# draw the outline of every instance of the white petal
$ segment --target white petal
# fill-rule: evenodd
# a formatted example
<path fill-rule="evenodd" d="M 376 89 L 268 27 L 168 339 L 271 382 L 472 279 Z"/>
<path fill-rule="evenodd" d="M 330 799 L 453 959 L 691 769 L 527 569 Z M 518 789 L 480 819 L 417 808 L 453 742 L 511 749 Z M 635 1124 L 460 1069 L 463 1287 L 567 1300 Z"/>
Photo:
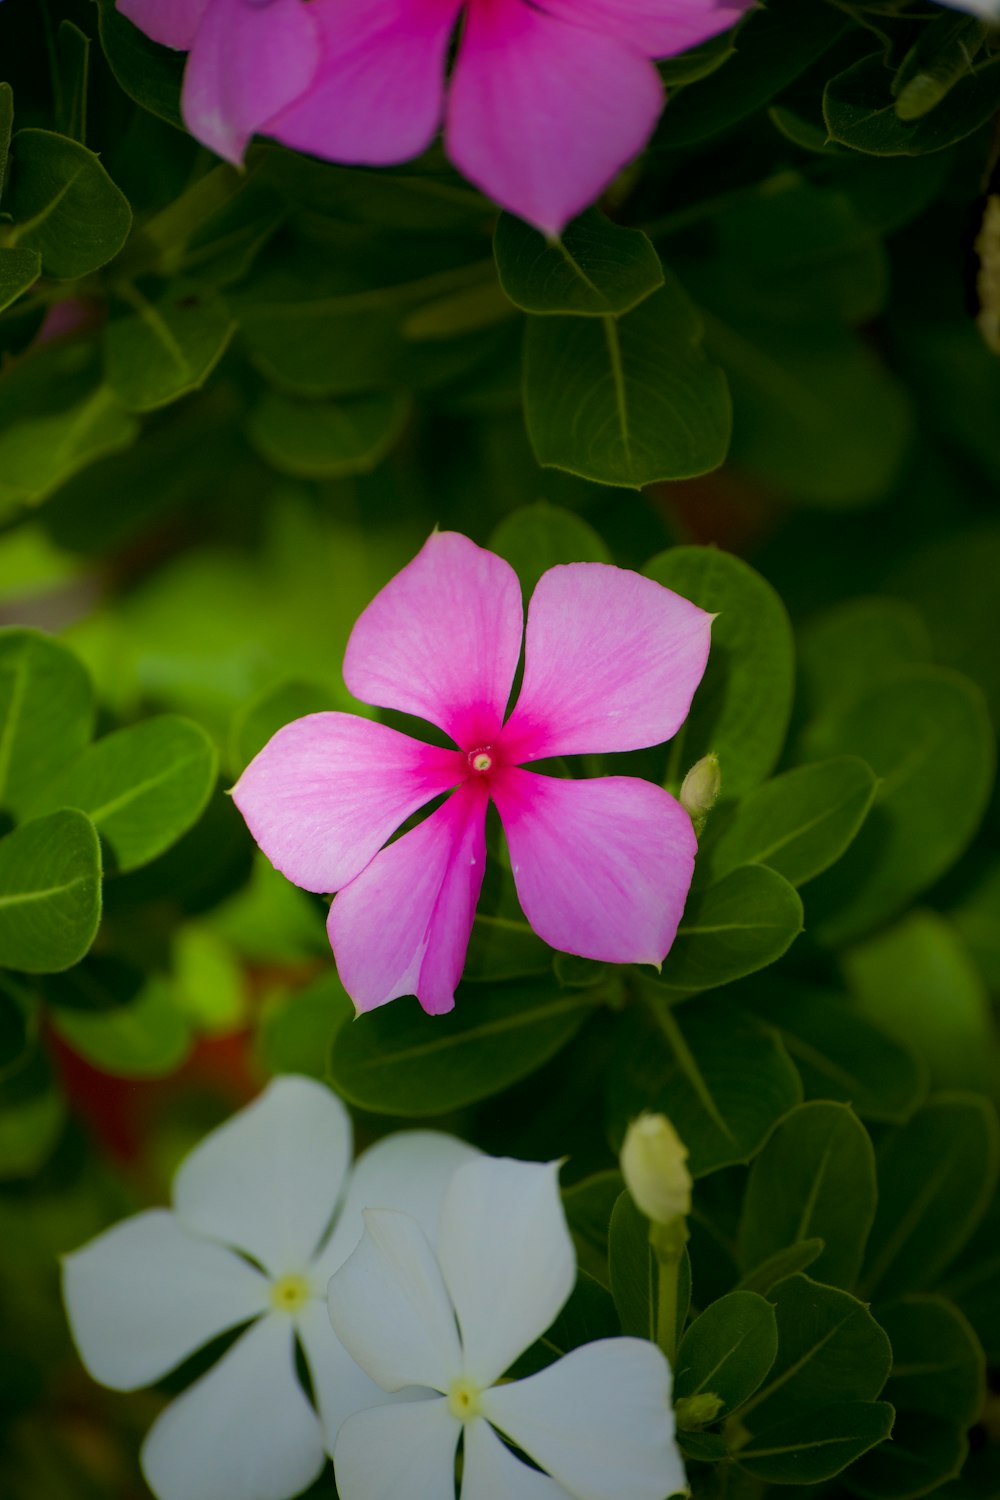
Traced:
<path fill-rule="evenodd" d="M 350 1119 L 342 1104 L 325 1086 L 309 1078 L 289 1075 L 273 1080 L 260 1096 L 200 1143 L 183 1162 L 174 1180 L 173 1197 L 178 1216 L 188 1229 L 246 1251 L 274 1276 L 304 1270 L 333 1214 L 350 1158 L 352 1137 Z"/>
<path fill-rule="evenodd" d="M 265 1311 L 269 1306 L 269 1284 L 262 1275 L 233 1252 L 189 1235 L 170 1211 L 160 1209 L 142 1213 L 116 1225 L 62 1260 L 63 1292 L 72 1333 L 84 1365 L 96 1380 L 116 1390 L 131 1390 L 157 1380 L 217 1334 Z"/>
<path fill-rule="evenodd" d="M 447 1400 L 433 1398 L 425 1401 L 396 1403 L 358 1413 L 345 1421 L 336 1443 L 334 1466 L 340 1500 L 453 1500 L 455 1455 L 461 1424 L 449 1413 Z"/>
<path fill-rule="evenodd" d="M 482 1413 L 578 1500 L 661 1500 L 688 1486 L 673 1438 L 670 1369 L 661 1351 L 649 1341 L 619 1337 L 582 1346 L 534 1376 L 491 1389 L 482 1396 Z"/>
<path fill-rule="evenodd" d="M 399 1398 L 388 1395 L 360 1368 L 346 1351 L 333 1330 L 326 1301 L 313 1300 L 296 1319 L 296 1327 L 304 1349 L 323 1428 L 327 1452 L 332 1455 L 334 1441 L 344 1420 L 355 1412 Z"/>
<path fill-rule="evenodd" d="M 367 1208 L 390 1208 L 410 1214 L 424 1231 L 432 1245 L 436 1245 L 444 1194 L 457 1167 L 478 1155 L 474 1148 L 454 1137 L 439 1132 L 414 1130 L 391 1135 L 373 1145 L 360 1157 L 350 1177 L 346 1197 L 330 1239 L 318 1257 L 312 1272 L 322 1285 L 344 1261 L 360 1241 L 364 1229 L 363 1210 Z"/>
<path fill-rule="evenodd" d="M 273 1316 L 263 1319 L 239 1339 L 218 1364 L 161 1413 L 145 1439 L 140 1456 L 144 1476 L 159 1500 L 288 1500 L 310 1485 L 321 1471 L 325 1460 L 320 1425 L 299 1383 L 294 1366 L 293 1324 L 289 1318 Z"/>
<path fill-rule="evenodd" d="M 364 1213 L 365 1232 L 358 1246 L 329 1282 L 329 1310 L 334 1330 L 352 1357 L 384 1390 L 393 1391 L 412 1385 L 428 1386 L 445 1393 L 463 1367 L 453 1309 L 439 1267 L 426 1236 L 412 1217 L 395 1211 L 375 1209 Z"/>
<path fill-rule="evenodd" d="M 441 1220 L 439 1260 L 457 1314 L 463 1342 L 465 1371 L 478 1385 L 489 1385 L 550 1326 L 570 1293 L 576 1278 L 575 1254 L 559 1196 L 558 1163 L 540 1164 L 482 1157 L 457 1169 L 447 1193 Z"/>
<path fill-rule="evenodd" d="M 464 1432 L 464 1455 L 461 1500 L 567 1500 L 568 1492 L 549 1477 L 523 1463 L 503 1444 L 486 1421 L 480 1418 L 466 1424 Z"/>

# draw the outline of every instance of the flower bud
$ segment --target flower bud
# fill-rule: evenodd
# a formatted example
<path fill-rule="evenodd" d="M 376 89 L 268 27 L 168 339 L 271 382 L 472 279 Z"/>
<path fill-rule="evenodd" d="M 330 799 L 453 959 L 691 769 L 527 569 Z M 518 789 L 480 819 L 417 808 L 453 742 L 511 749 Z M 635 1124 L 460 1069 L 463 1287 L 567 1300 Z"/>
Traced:
<path fill-rule="evenodd" d="M 675 1420 L 678 1429 L 684 1431 L 696 1431 L 713 1422 L 725 1405 L 723 1399 L 713 1392 L 703 1392 L 693 1396 L 681 1398 L 677 1401 L 675 1409 Z"/>
<path fill-rule="evenodd" d="M 696 835 L 700 835 L 705 825 L 708 815 L 718 798 L 721 788 L 721 771 L 718 757 L 713 751 L 695 763 L 688 772 L 682 784 L 679 797 L 680 802 L 691 818 Z"/>
<path fill-rule="evenodd" d="M 656 1225 L 668 1225 L 685 1218 L 690 1213 L 692 1180 L 686 1165 L 688 1152 L 668 1119 L 662 1114 L 644 1112 L 629 1125 L 621 1152 L 620 1165 L 628 1189 L 639 1210 Z"/>

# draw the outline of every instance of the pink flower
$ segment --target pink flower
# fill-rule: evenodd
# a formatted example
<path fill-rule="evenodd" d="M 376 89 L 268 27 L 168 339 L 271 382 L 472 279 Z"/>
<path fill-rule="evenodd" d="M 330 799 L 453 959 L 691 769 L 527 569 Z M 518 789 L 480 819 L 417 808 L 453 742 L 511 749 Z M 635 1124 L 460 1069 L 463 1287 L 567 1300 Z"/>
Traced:
<path fill-rule="evenodd" d="M 219 153 L 238 161 L 253 129 L 261 129 L 291 146 L 342 163 L 381 165 L 400 162 L 425 151 L 444 121 L 446 151 L 461 171 L 499 204 L 553 234 L 591 202 L 623 166 L 646 145 L 663 105 L 663 87 L 651 59 L 680 53 L 733 25 L 752 0 L 348 0 L 142 0 L 120 0 L 120 9 L 156 40 L 193 51 L 182 102 L 189 129 Z M 445 74 L 451 38 L 461 19 L 462 31 L 456 62 L 446 89 Z"/>
<path fill-rule="evenodd" d="M 631 750 L 671 738 L 685 718 L 707 660 L 712 616 L 650 579 L 612 566 L 587 562 L 552 568 L 541 577 L 528 608 L 522 689 L 510 717 L 503 717 L 520 655 L 523 621 L 519 582 L 508 563 L 456 533 L 434 533 L 414 560 L 386 585 L 357 620 L 345 654 L 344 677 L 350 692 L 365 702 L 429 719 L 459 748 L 434 747 L 373 721 L 338 712 L 313 714 L 282 728 L 247 767 L 232 794 L 255 839 L 278 870 L 298 885 L 316 892 L 338 891 L 327 926 L 343 984 L 361 1012 L 412 992 L 432 1015 L 452 1009 L 484 873 L 486 810 L 492 798 L 506 833 L 517 894 L 530 925 L 551 947 L 605 962 L 660 964 L 672 944 L 690 885 L 696 842 L 689 816 L 663 788 L 629 776 L 569 781 L 523 769 L 525 763 L 548 757 Z M 384 848 L 385 841 L 414 812 L 445 791 L 452 794 L 420 824 Z"/>

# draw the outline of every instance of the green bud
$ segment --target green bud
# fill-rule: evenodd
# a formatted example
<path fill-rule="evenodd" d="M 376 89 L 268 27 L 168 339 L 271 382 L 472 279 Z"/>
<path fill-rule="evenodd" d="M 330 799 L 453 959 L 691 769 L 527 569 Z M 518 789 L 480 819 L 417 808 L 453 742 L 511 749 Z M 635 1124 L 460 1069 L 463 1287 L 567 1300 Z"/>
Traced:
<path fill-rule="evenodd" d="M 708 815 L 718 799 L 721 788 L 721 770 L 718 756 L 713 751 L 695 763 L 688 772 L 682 784 L 679 798 L 680 802 L 691 818 L 696 835 L 700 835 L 704 828 Z"/>
<path fill-rule="evenodd" d="M 704 1392 L 696 1395 L 679 1399 L 675 1406 L 675 1418 L 678 1430 L 693 1431 L 703 1427 L 715 1420 L 724 1405 L 724 1400 L 713 1392 Z"/>
<path fill-rule="evenodd" d="M 692 1180 L 686 1164 L 688 1152 L 669 1120 L 662 1114 L 643 1112 L 628 1128 L 621 1153 L 620 1164 L 627 1188 L 640 1211 L 651 1221 L 654 1231 L 682 1229 L 677 1254 L 683 1249 L 687 1229 L 683 1222 L 690 1211 Z M 675 1236 L 668 1236 L 665 1245 L 666 1250 Z"/>

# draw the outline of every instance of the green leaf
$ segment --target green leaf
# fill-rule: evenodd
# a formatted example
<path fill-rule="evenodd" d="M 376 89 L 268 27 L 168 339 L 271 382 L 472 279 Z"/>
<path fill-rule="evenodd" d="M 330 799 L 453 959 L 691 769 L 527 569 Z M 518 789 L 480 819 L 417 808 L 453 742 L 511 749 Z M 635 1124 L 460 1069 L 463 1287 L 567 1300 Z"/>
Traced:
<path fill-rule="evenodd" d="M 892 1359 L 890 1341 L 864 1304 L 847 1293 L 798 1274 L 779 1282 L 770 1293 L 778 1321 L 778 1352 L 766 1383 L 744 1406 L 738 1416 L 744 1428 L 763 1441 L 770 1428 L 799 1422 L 833 1403 L 875 1400 L 888 1377 Z"/>
<path fill-rule="evenodd" d="M 915 910 L 894 925 L 841 954 L 841 963 L 858 1011 L 870 1021 L 921 1056 L 933 1086 L 978 1088 L 987 1093 L 1000 1075 L 1000 1060 L 989 996 L 979 972 L 950 922 L 934 911 Z"/>
<path fill-rule="evenodd" d="M 17 247 L 13 248 L 0 248 L 0 311 L 4 310 L 34 284 L 41 274 L 41 256 L 37 250 Z"/>
<path fill-rule="evenodd" d="M 995 1197 L 969 1240 L 951 1266 L 939 1289 L 959 1306 L 974 1328 L 991 1366 L 1000 1365 L 1000 1197 Z"/>
<path fill-rule="evenodd" d="M 0 1084 L 0 1180 L 30 1177 L 42 1167 L 55 1147 L 66 1121 L 67 1107 L 62 1091 L 54 1085 L 50 1067 L 38 1054 L 26 1074 Z"/>
<path fill-rule="evenodd" d="M 171 946 L 172 992 L 174 1004 L 196 1030 L 208 1036 L 230 1035 L 247 1024 L 248 984 L 239 955 L 208 922 L 190 921 L 176 928 Z"/>
<path fill-rule="evenodd" d="M 896 1297 L 934 1282 L 966 1242 L 984 1212 L 995 1189 L 1000 1158 L 1000 1137 L 995 1110 L 987 1100 L 971 1095 L 950 1094 L 932 1099 L 905 1125 L 886 1135 L 878 1150 L 879 1202 L 861 1283 L 865 1296 Z"/>
<path fill-rule="evenodd" d="M 719 467 L 727 453 L 732 413 L 724 377 L 701 350 L 702 329 L 697 313 L 678 282 L 668 273 L 665 286 L 624 317 L 557 319 L 533 316 L 528 322 L 525 341 L 524 402 L 528 433 L 539 464 L 567 470 L 603 484 L 637 488 L 655 481 L 691 477 Z"/>
<path fill-rule="evenodd" d="M 16 222 L 7 242 L 40 252 L 45 273 L 56 278 L 73 279 L 87 275 L 113 259 L 125 243 L 133 221 L 128 201 L 110 178 L 96 155 L 75 141 L 44 130 L 23 129 L 14 136 L 7 208 Z"/>
<path fill-rule="evenodd" d="M 675 547 L 654 557 L 643 570 L 646 575 L 716 615 L 709 662 L 688 718 L 671 745 L 670 783 L 679 786 L 687 767 L 712 750 L 720 757 L 723 798 L 740 795 L 766 778 L 779 758 L 787 729 L 794 687 L 794 649 L 791 627 L 784 605 L 769 584 L 742 559 L 710 547 Z"/>
<path fill-rule="evenodd" d="M 21 1071 L 31 1063 L 38 1040 L 40 1013 L 40 1004 L 37 992 L 21 983 L 15 976 L 0 971 L 0 1083 Z"/>
<path fill-rule="evenodd" d="M 939 1295 L 909 1295 L 880 1312 L 880 1319 L 893 1347 L 893 1366 L 884 1396 L 900 1410 L 923 1413 L 947 1419 L 967 1428 L 979 1419 L 986 1393 L 985 1356 L 969 1322 L 954 1304 Z"/>
<path fill-rule="evenodd" d="M 508 298 L 521 309 L 532 314 L 619 315 L 627 312 L 664 284 L 663 268 L 651 243 L 643 232 L 614 224 L 593 208 L 567 225 L 561 236 L 550 238 L 506 212 L 500 215 L 494 237 L 494 252 L 501 285 Z"/>
<path fill-rule="evenodd" d="M 848 1287 L 856 1280 L 875 1213 L 877 1196 L 874 1152 L 868 1134 L 847 1104 L 810 1102 L 792 1111 L 780 1122 L 751 1168 L 739 1231 L 741 1265 L 751 1269 L 783 1249 L 810 1238 L 822 1238 L 825 1248 L 812 1266 L 812 1276 L 832 1285 Z"/>
<path fill-rule="evenodd" d="M 799 677 L 798 692 L 807 716 L 813 718 L 837 711 L 872 687 L 898 674 L 899 670 L 929 661 L 932 647 L 924 621 L 912 606 L 890 598 L 871 597 L 849 600 L 807 621 L 797 636 Z"/>
<path fill-rule="evenodd" d="M 637 1207 L 628 1192 L 622 1192 L 613 1206 L 608 1234 L 608 1267 L 611 1290 L 623 1334 L 655 1341 L 660 1291 L 658 1266 L 649 1241 L 650 1223 Z M 691 1265 L 685 1248 L 678 1270 L 675 1326 L 679 1332 L 686 1322 L 691 1294 Z"/>
<path fill-rule="evenodd" d="M 230 760 L 235 772 L 241 772 L 280 728 L 296 719 L 312 714 L 330 710 L 333 705 L 330 690 L 321 684 L 292 679 L 273 685 L 246 702 L 234 717 L 230 738 L 231 748 Z"/>
<path fill-rule="evenodd" d="M 824 1098 L 850 1104 L 861 1117 L 898 1123 L 908 1117 L 922 1100 L 926 1090 L 926 1071 L 915 1054 L 902 1038 L 893 1038 L 859 1014 L 836 992 L 764 981 L 740 996 L 760 1019 L 776 1029 L 799 1072 L 807 1098 Z"/>
<path fill-rule="evenodd" d="M 438 1114 L 493 1095 L 538 1068 L 571 1040 L 594 1007 L 588 991 L 563 991 L 538 980 L 493 987 L 477 986 L 458 995 L 455 1010 L 429 1023 L 415 1000 L 399 1002 L 363 1016 L 336 1034 L 330 1060 L 330 1082 L 345 1099 L 363 1109 L 406 1116 Z"/>
<path fill-rule="evenodd" d="M 718 1416 L 724 1416 L 747 1400 L 765 1379 L 775 1359 L 778 1343 L 777 1321 L 772 1303 L 753 1291 L 736 1290 L 716 1300 L 690 1325 L 679 1346 L 674 1375 L 674 1401 L 688 1399 L 703 1394 L 714 1394 L 723 1401 Z"/>
<path fill-rule="evenodd" d="M 994 115 L 1000 103 L 1000 59 L 989 60 L 977 68 L 970 68 L 931 111 L 911 120 L 901 119 L 891 90 L 892 78 L 880 51 L 858 61 L 826 83 L 823 101 L 823 112 L 830 138 L 854 149 L 877 155 L 916 155 L 945 149 L 976 131 Z"/>
<path fill-rule="evenodd" d="M 86 138 L 88 77 L 90 40 L 78 27 L 68 20 L 62 20 L 59 26 L 56 42 L 59 83 L 57 122 L 60 132 L 78 142 L 84 143 Z"/>
<path fill-rule="evenodd" d="M 463 973 L 466 980 L 497 982 L 534 974 L 548 974 L 553 968 L 553 952 L 524 921 L 500 915 L 476 913 Z"/>
<path fill-rule="evenodd" d="M 304 478 L 331 478 L 372 471 L 400 437 L 409 415 L 409 401 L 405 394 L 396 391 L 346 397 L 335 402 L 303 402 L 273 391 L 264 394 L 249 417 L 248 436 L 261 456 L 280 471 Z"/>
<path fill-rule="evenodd" d="M 727 984 L 772 964 L 786 952 L 803 928 L 803 907 L 793 887 L 780 875 L 763 865 L 746 865 L 730 872 L 717 882 L 691 892 L 674 943 L 657 978 L 648 982 L 656 989 L 685 996 Z"/>
<path fill-rule="evenodd" d="M 756 1478 L 770 1483 L 799 1485 L 820 1483 L 833 1477 L 873 1446 L 889 1437 L 892 1432 L 895 1414 L 892 1405 L 880 1402 L 836 1402 L 800 1418 L 778 1424 L 756 1436 L 736 1454 L 739 1467 Z"/>
<path fill-rule="evenodd" d="M 814 723 L 802 738 L 802 754 L 811 758 L 838 753 L 859 754 L 881 779 L 872 811 L 856 840 L 843 858 L 817 882 L 812 891 L 813 930 L 823 944 L 841 945 L 887 920 L 948 869 L 965 849 L 983 816 L 993 779 L 995 752 L 992 729 L 981 693 L 971 682 L 949 671 L 927 667 L 900 671 Z"/>
<path fill-rule="evenodd" d="M 0 808 L 19 816 L 32 806 L 56 774 L 83 750 L 92 735 L 95 713 L 93 689 L 89 675 L 77 657 L 57 641 L 39 631 L 17 627 L 0 628 Z"/>
<path fill-rule="evenodd" d="M 619 1171 L 613 1169 L 596 1173 L 561 1191 L 562 1202 L 577 1251 L 578 1264 L 603 1284 L 609 1286 L 609 1231 L 612 1212 L 623 1191 L 623 1181 Z"/>
<path fill-rule="evenodd" d="M 101 875 L 100 846 L 94 825 L 82 814 L 70 809 L 25 823 L 0 841 L 0 966 L 36 973 L 60 971 L 78 962 L 91 946 L 97 931 L 101 910 Z"/>
<path fill-rule="evenodd" d="M 303 1074 L 320 1079 L 325 1078 L 331 1045 L 336 1032 L 353 1018 L 353 1007 L 335 972 L 331 970 L 291 995 L 278 994 L 265 1003 L 257 1039 L 257 1049 L 266 1068 L 272 1074 L 289 1073 Z"/>
<path fill-rule="evenodd" d="M 173 715 L 160 715 L 108 735 L 88 747 L 49 784 L 39 800 L 36 811 L 72 806 L 87 814 L 98 829 L 110 855 L 110 868 L 123 873 L 147 863 L 170 847 L 201 815 L 215 785 L 217 753 L 205 731 L 192 721 Z"/>
<path fill-rule="evenodd" d="M 621 1026 L 620 1052 L 610 1078 L 610 1104 L 615 1138 L 622 1139 L 628 1121 L 645 1108 L 666 1113 L 689 1149 L 689 1167 L 695 1178 L 728 1165 L 749 1160 L 762 1145 L 775 1121 L 801 1101 L 799 1079 L 777 1039 L 724 1001 L 713 997 L 673 1008 L 649 987 L 642 990 L 655 1026 L 636 1020 L 631 1027 Z"/>
<path fill-rule="evenodd" d="M 102 970 L 95 964 L 76 970 L 59 984 L 50 983 L 50 1020 L 57 1033 L 78 1053 L 97 1068 L 114 1075 L 129 1078 L 156 1078 L 174 1072 L 189 1052 L 191 1038 L 190 1023 L 174 1001 L 170 985 L 162 976 L 136 976 L 137 988 L 125 1003 L 104 988 Z"/>
<path fill-rule="evenodd" d="M 518 574 L 525 600 L 529 599 L 541 575 L 553 566 L 573 562 L 612 562 L 611 554 L 600 535 L 584 520 L 571 512 L 542 500 L 515 510 L 497 525 L 489 539 L 489 548 L 508 561 Z"/>
<path fill-rule="evenodd" d="M 892 1440 L 879 1446 L 853 1467 L 847 1481 L 851 1492 L 868 1500 L 911 1500 L 935 1490 L 960 1474 L 969 1450 L 969 1444 L 962 1427 L 953 1421 L 923 1412 L 918 1412 L 898 1411 L 892 1432 Z"/>
<path fill-rule="evenodd" d="M 215 295 L 203 296 L 191 289 L 179 288 L 168 292 L 152 304 L 133 290 L 128 297 L 135 311 L 111 321 L 104 332 L 106 382 L 128 410 L 144 412 L 163 406 L 202 386 L 225 352 L 236 327 L 223 300 Z"/>
<path fill-rule="evenodd" d="M 754 863 L 765 864 L 797 887 L 816 877 L 841 857 L 862 826 L 875 795 L 876 777 L 860 758 L 845 756 L 794 768 L 748 793 L 718 839 L 705 852 L 714 879 L 739 866 Z"/>
<path fill-rule="evenodd" d="M 180 98 L 186 55 L 154 43 L 116 9 L 116 0 L 99 0 L 99 31 L 101 44 L 115 79 L 127 95 L 146 109 L 180 129 L 184 128 L 180 112 Z"/>
<path fill-rule="evenodd" d="M 777 1282 L 806 1269 L 815 1262 L 824 1249 L 824 1241 L 818 1237 L 799 1241 L 774 1253 L 741 1278 L 738 1289 L 754 1291 L 766 1295 Z"/>
<path fill-rule="evenodd" d="M 0 201 L 2 201 L 6 185 L 8 158 L 14 114 L 13 93 L 10 84 L 0 81 Z"/>

